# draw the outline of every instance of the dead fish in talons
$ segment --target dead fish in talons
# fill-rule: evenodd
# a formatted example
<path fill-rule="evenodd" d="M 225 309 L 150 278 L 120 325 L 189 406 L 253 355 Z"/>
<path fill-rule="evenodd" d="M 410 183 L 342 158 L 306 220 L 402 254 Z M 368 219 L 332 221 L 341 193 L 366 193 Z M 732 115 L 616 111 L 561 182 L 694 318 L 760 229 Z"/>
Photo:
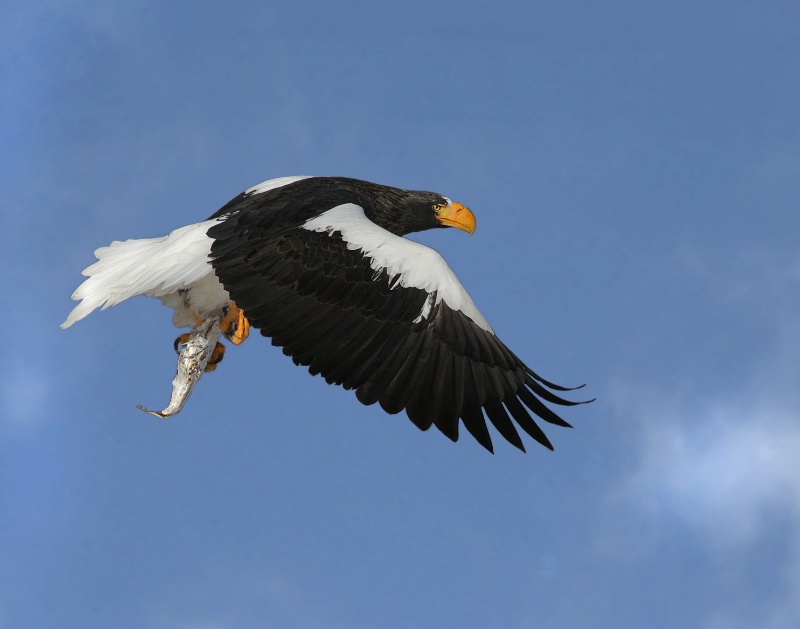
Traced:
<path fill-rule="evenodd" d="M 192 330 L 180 351 L 177 366 L 177 371 L 172 383 L 172 395 L 169 405 L 161 411 L 153 411 L 140 405 L 136 408 L 152 415 L 163 418 L 169 418 L 180 412 L 209 363 L 221 333 L 220 325 L 221 317 L 215 316 L 208 319 Z"/>

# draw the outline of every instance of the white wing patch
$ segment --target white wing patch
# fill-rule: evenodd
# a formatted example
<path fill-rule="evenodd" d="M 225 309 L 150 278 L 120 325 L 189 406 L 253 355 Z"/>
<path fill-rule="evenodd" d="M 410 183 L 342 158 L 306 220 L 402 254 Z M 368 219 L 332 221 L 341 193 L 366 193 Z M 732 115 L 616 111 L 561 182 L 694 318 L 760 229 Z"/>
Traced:
<path fill-rule="evenodd" d="M 260 183 L 246 190 L 244 194 L 249 195 L 263 193 L 276 188 L 280 187 L 305 179 L 310 178 L 310 176 L 286 176 L 288 177 L 274 178 Z"/>
<path fill-rule="evenodd" d="M 471 298 L 440 254 L 431 248 L 391 233 L 375 224 L 366 217 L 362 208 L 355 204 L 344 204 L 333 208 L 306 222 L 301 227 L 309 231 L 324 232 L 339 232 L 350 250 L 361 250 L 369 260 L 371 268 L 377 271 L 385 269 L 390 278 L 390 285 L 393 290 L 396 286 L 417 288 L 436 295 L 434 302 L 430 297 L 425 303 L 416 321 L 420 321 L 428 315 L 435 304 L 442 300 L 452 309 L 460 311 L 485 331 L 494 332 L 478 310 Z"/>
<path fill-rule="evenodd" d="M 112 242 L 109 246 L 95 250 L 97 261 L 82 272 L 87 278 L 73 293 L 72 300 L 83 300 L 72 311 L 61 327 L 66 328 L 98 308 L 105 309 L 138 294 L 160 298 L 168 306 L 179 308 L 177 291 L 192 287 L 192 305 L 196 310 L 209 311 L 226 303 L 229 296 L 217 279 L 209 262 L 212 240 L 207 234 L 208 229 L 219 221 L 215 219 L 182 227 L 163 237 Z M 175 325 L 193 325 L 180 320 L 176 311 Z"/>

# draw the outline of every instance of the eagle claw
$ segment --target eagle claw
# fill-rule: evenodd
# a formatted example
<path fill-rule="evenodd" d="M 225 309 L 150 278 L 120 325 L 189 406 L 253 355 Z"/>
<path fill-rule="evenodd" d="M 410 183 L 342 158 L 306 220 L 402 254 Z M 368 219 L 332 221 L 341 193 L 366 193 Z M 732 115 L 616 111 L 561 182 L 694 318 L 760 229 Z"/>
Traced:
<path fill-rule="evenodd" d="M 232 301 L 225 307 L 225 316 L 220 323 L 220 328 L 224 336 L 235 345 L 241 344 L 249 335 L 250 323 L 242 310 Z"/>

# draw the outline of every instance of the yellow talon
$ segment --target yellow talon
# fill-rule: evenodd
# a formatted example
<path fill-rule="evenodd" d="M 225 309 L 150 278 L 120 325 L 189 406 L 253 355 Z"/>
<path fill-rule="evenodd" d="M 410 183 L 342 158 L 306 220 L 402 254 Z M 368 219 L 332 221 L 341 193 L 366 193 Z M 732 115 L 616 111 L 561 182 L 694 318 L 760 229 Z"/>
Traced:
<path fill-rule="evenodd" d="M 225 337 L 235 345 L 241 344 L 249 335 L 250 323 L 243 311 L 237 307 L 235 303 L 231 301 L 228 306 L 226 315 L 220 323 L 220 327 Z"/>

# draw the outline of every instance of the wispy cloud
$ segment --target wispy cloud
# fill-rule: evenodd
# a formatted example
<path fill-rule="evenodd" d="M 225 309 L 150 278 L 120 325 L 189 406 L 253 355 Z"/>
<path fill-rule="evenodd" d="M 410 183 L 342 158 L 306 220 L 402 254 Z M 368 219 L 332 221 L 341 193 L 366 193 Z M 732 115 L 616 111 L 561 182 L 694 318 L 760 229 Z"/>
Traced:
<path fill-rule="evenodd" d="M 795 628 L 800 621 L 800 417 L 793 393 L 782 387 L 760 393 L 741 392 L 724 399 L 714 399 L 666 408 L 656 413 L 641 411 L 642 423 L 631 464 L 609 493 L 608 502 L 645 525 L 646 537 L 638 540 L 637 552 L 644 567 L 662 551 L 676 535 L 691 535 L 710 566 L 717 565 L 720 580 L 727 573 L 745 571 L 766 550 L 780 548 L 768 577 L 770 597 L 761 602 L 765 608 L 757 611 L 749 604 L 742 608 L 732 600 L 722 606 L 712 603 L 700 615 L 697 626 L 711 629 L 752 627 L 753 617 L 739 614 L 745 608 L 758 616 L 760 626 L 776 629 Z M 669 395 L 655 396 L 630 390 L 620 398 L 629 409 L 635 398 L 644 409 L 658 408 L 655 398 L 663 404 Z M 785 357 L 778 353 L 772 366 L 784 362 Z M 628 538 L 609 543 L 628 544 Z M 768 377 L 763 372 L 757 381 Z"/>
<path fill-rule="evenodd" d="M 677 537 L 689 536 L 699 553 L 692 561 L 718 581 L 708 592 L 729 592 L 726 580 L 736 574 L 749 574 L 755 565 L 766 571 L 761 578 L 762 598 L 719 601 L 710 597 L 697 616 L 695 626 L 711 629 L 749 627 L 757 617 L 759 626 L 781 629 L 800 626 L 800 397 L 797 391 L 797 378 L 800 373 L 800 326 L 797 321 L 797 286 L 800 258 L 791 252 L 757 250 L 714 253 L 686 249 L 677 257 L 686 281 L 696 284 L 719 315 L 737 322 L 726 342 L 749 351 L 736 354 L 737 363 L 719 374 L 709 370 L 670 377 L 669 382 L 627 383 L 616 386 L 614 403 L 621 417 L 636 417 L 635 423 L 626 420 L 628 457 L 608 492 L 606 506 L 624 514 L 632 529 L 616 534 L 598 529 L 597 538 L 601 552 L 626 550 L 642 570 L 665 562 L 664 552 Z"/>
<path fill-rule="evenodd" d="M 647 423 L 639 445 L 637 469 L 621 490 L 627 497 L 652 515 L 669 514 L 708 535 L 712 544 L 725 547 L 736 546 L 753 541 L 763 532 L 765 523 L 778 511 L 792 517 L 800 534 L 800 422 L 791 410 L 770 404 L 750 404 L 734 401 L 712 402 L 700 412 L 677 412 L 673 415 L 667 414 Z"/>

